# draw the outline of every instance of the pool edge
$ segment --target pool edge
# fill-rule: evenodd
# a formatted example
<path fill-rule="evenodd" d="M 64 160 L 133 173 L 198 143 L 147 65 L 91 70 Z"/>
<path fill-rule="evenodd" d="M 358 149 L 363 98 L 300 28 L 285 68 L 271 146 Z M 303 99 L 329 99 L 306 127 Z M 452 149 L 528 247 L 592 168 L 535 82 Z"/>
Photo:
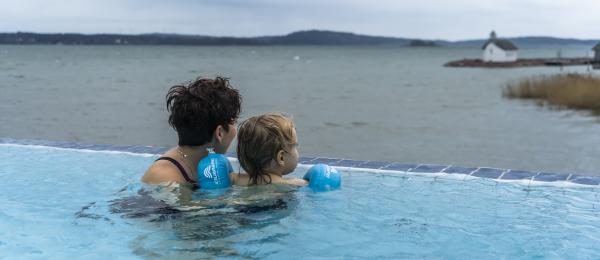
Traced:
<path fill-rule="evenodd" d="M 572 173 L 558 173 L 525 171 L 487 167 L 463 167 L 451 165 L 445 165 L 410 163 L 394 162 L 366 161 L 336 158 L 320 157 L 300 157 L 299 165 L 308 166 L 324 163 L 337 168 L 352 171 L 369 171 L 401 174 L 406 175 L 428 176 L 438 178 L 465 180 L 476 178 L 492 179 L 501 182 L 507 182 L 518 183 L 530 186 L 542 185 L 563 186 L 600 187 L 600 176 L 579 175 Z M 39 146 L 68 149 L 108 152 L 118 152 L 152 156 L 161 154 L 170 149 L 166 147 L 123 145 L 89 144 L 65 141 L 56 141 L 33 139 L 0 138 L 0 144 L 6 144 Z M 236 155 L 232 152 L 225 155 L 237 162 Z"/>

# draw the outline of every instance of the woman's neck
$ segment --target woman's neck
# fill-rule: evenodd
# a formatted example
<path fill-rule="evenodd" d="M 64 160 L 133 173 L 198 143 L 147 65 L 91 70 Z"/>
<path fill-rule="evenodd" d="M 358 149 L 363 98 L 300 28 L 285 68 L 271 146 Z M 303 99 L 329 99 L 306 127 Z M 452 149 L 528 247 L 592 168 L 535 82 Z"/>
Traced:
<path fill-rule="evenodd" d="M 208 147 L 202 146 L 187 146 L 183 145 L 185 146 L 177 146 L 176 149 L 180 156 L 185 160 L 189 162 L 194 165 L 197 165 L 200 160 L 204 157 L 208 155 Z"/>

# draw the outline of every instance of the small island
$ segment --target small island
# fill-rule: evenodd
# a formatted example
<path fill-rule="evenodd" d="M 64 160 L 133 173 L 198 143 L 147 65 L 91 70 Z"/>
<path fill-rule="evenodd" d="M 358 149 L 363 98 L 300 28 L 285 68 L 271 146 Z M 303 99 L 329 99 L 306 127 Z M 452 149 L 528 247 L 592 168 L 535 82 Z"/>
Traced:
<path fill-rule="evenodd" d="M 449 62 L 443 65 L 446 67 L 470 67 L 493 68 L 510 68 L 521 67 L 544 66 L 563 66 L 584 65 L 588 65 L 593 64 L 593 59 L 589 58 L 529 58 L 525 59 L 518 59 L 514 61 L 504 62 L 487 62 L 480 59 L 465 59 L 454 61 Z"/>
<path fill-rule="evenodd" d="M 508 68 L 521 67 L 544 66 L 562 66 L 585 65 L 596 65 L 600 63 L 599 52 L 597 49 L 600 44 L 593 48 L 596 52 L 598 60 L 585 57 L 566 58 L 561 56 L 559 51 L 556 58 L 528 58 L 518 59 L 517 46 L 507 39 L 501 39 L 497 37 L 496 33 L 492 31 L 489 38 L 482 47 L 483 55 L 482 59 L 465 59 L 453 61 L 444 64 L 445 67 L 470 67 L 493 68 Z"/>
<path fill-rule="evenodd" d="M 408 44 L 408 46 L 413 47 L 438 47 L 438 44 L 433 41 L 428 40 L 424 40 L 414 39 L 416 40 L 411 40 Z"/>

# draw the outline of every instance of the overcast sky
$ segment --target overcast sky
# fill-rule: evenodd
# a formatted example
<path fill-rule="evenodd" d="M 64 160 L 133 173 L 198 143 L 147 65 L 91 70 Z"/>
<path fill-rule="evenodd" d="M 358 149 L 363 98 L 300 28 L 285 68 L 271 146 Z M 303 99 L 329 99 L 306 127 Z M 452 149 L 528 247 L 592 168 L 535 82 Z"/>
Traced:
<path fill-rule="evenodd" d="M 283 35 L 297 30 L 318 29 L 353 32 L 361 34 L 416 38 L 459 40 L 463 39 L 486 38 L 493 28 L 502 37 L 537 35 L 589 39 L 600 39 L 600 0 L 374 0 L 200 0 L 0 0 L 0 32 L 14 32 L 19 31 L 42 32 L 115 33 L 137 34 L 153 32 L 224 36 Z"/>

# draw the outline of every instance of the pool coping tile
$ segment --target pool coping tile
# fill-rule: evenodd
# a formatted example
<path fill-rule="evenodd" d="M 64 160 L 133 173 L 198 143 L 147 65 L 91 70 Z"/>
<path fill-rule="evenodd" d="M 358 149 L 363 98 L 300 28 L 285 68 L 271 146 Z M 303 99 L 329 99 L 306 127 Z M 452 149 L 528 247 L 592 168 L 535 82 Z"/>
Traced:
<path fill-rule="evenodd" d="M 165 147 L 155 146 L 147 146 L 125 145 L 99 144 L 91 144 L 74 142 L 62 141 L 53 141 L 30 139 L 20 139 L 4 138 L 0 138 L 0 143 L 8 144 L 29 145 L 47 146 L 50 147 L 72 149 L 79 149 L 97 151 L 116 151 L 121 152 L 142 153 L 146 153 L 159 155 L 167 151 L 169 148 Z"/>
<path fill-rule="evenodd" d="M 478 169 L 479 168 L 473 167 L 468 167 L 454 166 L 450 166 L 442 171 L 445 173 L 450 174 L 465 174 L 469 175 Z"/>
<path fill-rule="evenodd" d="M 498 179 L 501 175 L 507 171 L 508 170 L 496 168 L 482 167 L 481 167 L 471 174 L 471 176 L 488 178 L 493 179 Z"/>
<path fill-rule="evenodd" d="M 511 170 L 513 169 L 509 170 L 501 176 L 502 181 L 503 180 L 516 180 L 531 179 L 539 173 L 535 172 L 518 170 Z"/>
<path fill-rule="evenodd" d="M 299 163 L 304 164 L 314 164 L 321 163 L 339 167 L 362 168 L 414 173 L 431 173 L 464 174 L 476 177 L 503 180 L 513 180 L 530 179 L 534 181 L 547 182 L 565 181 L 573 183 L 592 186 L 596 186 L 600 185 L 600 176 L 592 175 L 580 175 L 546 172 L 536 172 L 486 167 L 471 167 L 451 166 L 432 164 L 422 164 L 393 162 L 371 161 L 322 157 L 299 157 Z M 149 146 L 121 145 L 99 144 L 90 144 L 65 141 L 55 141 L 31 139 L 0 138 L 0 144 L 34 145 L 43 146 L 72 149 L 82 149 L 100 151 L 115 151 L 158 155 L 167 151 L 169 147 Z M 236 154 L 232 152 L 227 152 L 225 156 L 236 158 Z"/>
<path fill-rule="evenodd" d="M 600 176 L 574 175 L 567 181 L 574 183 L 589 185 L 600 185 Z"/>
<path fill-rule="evenodd" d="M 348 159 L 342 159 L 331 166 L 348 167 L 355 167 L 361 164 L 365 163 L 365 161 L 356 160 Z"/>
<path fill-rule="evenodd" d="M 317 158 L 315 157 L 300 157 L 299 159 L 299 163 L 304 164 L 308 164 L 315 159 Z"/>
<path fill-rule="evenodd" d="M 383 170 L 387 170 L 400 171 L 407 172 L 414 168 L 416 168 L 421 164 L 404 163 L 394 162 L 396 163 L 392 163 L 386 166 L 381 168 Z"/>
<path fill-rule="evenodd" d="M 381 169 L 393 163 L 388 162 L 376 161 L 364 161 L 365 162 L 354 167 L 360 168 L 375 169 Z"/>
<path fill-rule="evenodd" d="M 541 172 L 534 176 L 533 181 L 551 182 L 560 181 L 566 181 L 570 174 L 557 173 L 545 172 Z"/>
<path fill-rule="evenodd" d="M 310 161 L 311 164 L 332 164 L 341 161 L 342 159 L 335 158 L 321 157 L 317 157 Z"/>
<path fill-rule="evenodd" d="M 420 173 L 437 173 L 441 172 L 445 169 L 449 167 L 450 166 L 445 165 L 427 164 L 422 164 L 410 170 L 409 171 L 409 172 Z"/>

